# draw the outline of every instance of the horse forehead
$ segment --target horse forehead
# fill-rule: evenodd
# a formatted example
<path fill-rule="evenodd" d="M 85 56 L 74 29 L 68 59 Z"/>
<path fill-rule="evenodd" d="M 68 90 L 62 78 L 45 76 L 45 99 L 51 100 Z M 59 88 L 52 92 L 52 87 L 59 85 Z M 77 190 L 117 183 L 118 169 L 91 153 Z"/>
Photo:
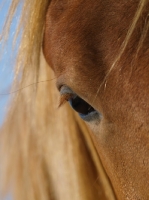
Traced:
<path fill-rule="evenodd" d="M 74 70 L 74 66 L 79 68 L 79 64 L 75 65 L 81 61 L 81 67 L 84 60 L 88 66 L 90 60 L 96 60 L 97 54 L 97 50 L 103 53 L 104 49 L 106 46 L 110 47 L 110 41 L 114 41 L 117 34 L 115 30 L 115 37 L 111 33 L 112 28 L 112 23 L 114 24 L 116 20 L 116 15 L 111 13 L 115 13 L 118 11 L 117 15 L 120 15 L 120 11 L 124 6 L 124 0 L 120 0 L 122 4 L 118 3 L 114 3 L 114 1 L 107 1 L 107 3 L 99 0 L 99 1 L 92 2 L 88 0 L 86 1 L 82 0 L 78 1 L 77 0 L 71 1 L 58 0 L 56 1 L 52 1 L 47 12 L 45 32 L 44 43 L 44 53 L 47 60 L 51 67 L 58 73 L 65 70 L 66 68 L 69 70 Z M 104 42 L 103 46 L 102 42 L 106 36 L 108 42 Z M 111 14 L 112 18 L 111 21 L 109 17 Z M 112 38 L 109 42 L 109 35 Z M 104 13 L 104 10 L 107 14 L 107 17 Z M 104 38 L 101 37 L 105 34 Z M 98 55 L 99 59 L 101 57 Z M 129 4 L 128 2 L 125 4 Z M 111 9 L 110 4 L 112 7 Z"/>
<path fill-rule="evenodd" d="M 61 14 L 56 14 L 57 7 L 52 10 L 52 5 L 49 9 L 46 20 L 46 24 L 44 38 L 44 43 L 43 47 L 45 56 L 46 57 L 48 62 L 55 72 L 59 74 L 67 68 L 69 71 L 74 72 L 74 68 L 79 68 L 79 65 L 82 65 L 84 59 L 85 61 L 87 57 L 91 57 L 91 53 L 93 56 L 93 52 L 91 52 L 95 50 L 90 48 L 89 52 L 87 52 L 88 48 L 87 47 L 87 43 L 90 43 L 93 48 L 93 40 L 91 43 L 92 36 L 88 34 L 88 38 L 84 33 L 86 20 L 83 20 L 84 26 L 80 24 L 81 20 L 77 20 L 78 17 L 83 15 L 80 13 L 77 14 L 78 16 L 73 17 L 73 12 L 75 12 L 71 9 L 70 8 L 69 12 L 61 16 L 60 17 Z M 71 19 L 68 17 L 71 16 Z"/>

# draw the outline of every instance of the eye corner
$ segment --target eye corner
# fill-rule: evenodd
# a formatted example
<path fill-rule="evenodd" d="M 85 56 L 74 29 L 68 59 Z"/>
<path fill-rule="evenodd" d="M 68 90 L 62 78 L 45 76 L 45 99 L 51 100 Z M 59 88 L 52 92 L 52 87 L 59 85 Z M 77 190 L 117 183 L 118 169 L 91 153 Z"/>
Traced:
<path fill-rule="evenodd" d="M 61 84 L 57 81 L 56 83 L 56 87 L 59 92 L 60 92 L 61 88 L 63 85 Z"/>

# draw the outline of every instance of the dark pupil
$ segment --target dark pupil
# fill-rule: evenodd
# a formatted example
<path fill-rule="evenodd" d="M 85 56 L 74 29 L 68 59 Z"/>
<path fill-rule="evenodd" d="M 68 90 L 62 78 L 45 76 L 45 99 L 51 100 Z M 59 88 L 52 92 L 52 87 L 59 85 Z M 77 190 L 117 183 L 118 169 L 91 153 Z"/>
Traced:
<path fill-rule="evenodd" d="M 79 113 L 86 115 L 95 110 L 94 109 L 94 108 L 89 105 L 89 104 L 79 97 L 78 96 L 76 97 L 69 100 L 69 101 L 73 109 Z"/>

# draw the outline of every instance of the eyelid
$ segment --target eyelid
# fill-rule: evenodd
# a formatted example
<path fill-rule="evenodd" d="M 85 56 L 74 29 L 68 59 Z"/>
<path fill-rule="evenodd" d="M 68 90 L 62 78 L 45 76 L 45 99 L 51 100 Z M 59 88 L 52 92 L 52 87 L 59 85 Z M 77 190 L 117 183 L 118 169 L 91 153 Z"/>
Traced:
<path fill-rule="evenodd" d="M 61 95 L 68 94 L 77 95 L 72 91 L 73 90 L 68 87 L 69 86 L 64 85 L 60 87 L 59 90 Z"/>
<path fill-rule="evenodd" d="M 60 97 L 59 106 L 57 107 L 60 107 L 65 104 L 65 103 L 71 99 L 76 97 L 77 96 L 68 86 L 64 85 L 62 86 L 61 86 L 59 90 L 60 92 Z"/>

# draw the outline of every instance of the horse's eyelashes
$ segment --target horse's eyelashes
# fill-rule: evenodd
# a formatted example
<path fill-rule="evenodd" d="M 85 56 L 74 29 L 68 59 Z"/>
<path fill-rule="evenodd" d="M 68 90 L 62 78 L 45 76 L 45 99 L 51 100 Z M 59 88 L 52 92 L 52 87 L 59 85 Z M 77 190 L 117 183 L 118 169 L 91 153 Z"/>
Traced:
<path fill-rule="evenodd" d="M 60 107 L 65 104 L 65 103 L 69 101 L 69 99 L 70 99 L 74 96 L 71 94 L 64 94 L 60 96 L 59 106 L 57 107 Z"/>

